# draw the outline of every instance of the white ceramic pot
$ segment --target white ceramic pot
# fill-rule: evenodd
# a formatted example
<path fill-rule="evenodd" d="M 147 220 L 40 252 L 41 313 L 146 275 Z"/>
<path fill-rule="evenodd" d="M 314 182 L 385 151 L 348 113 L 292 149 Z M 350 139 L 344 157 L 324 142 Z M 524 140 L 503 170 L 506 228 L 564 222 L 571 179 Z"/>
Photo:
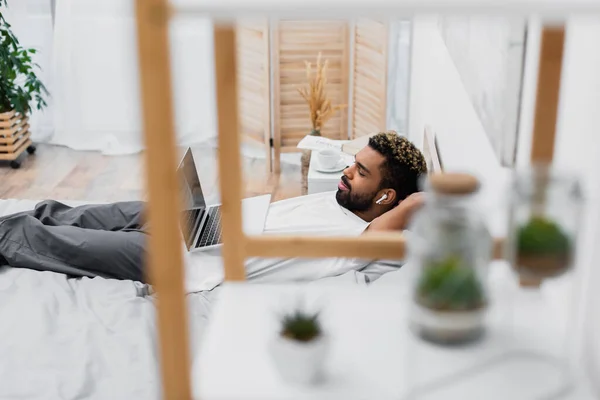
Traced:
<path fill-rule="evenodd" d="M 301 342 L 292 340 L 279 335 L 270 342 L 269 349 L 276 368 L 284 380 L 292 383 L 304 385 L 309 385 L 317 383 L 324 378 L 324 365 L 329 349 L 329 342 L 326 336 L 322 336 L 310 342 Z"/>
<path fill-rule="evenodd" d="M 428 340 L 439 343 L 447 344 L 462 343 L 471 341 L 479 338 L 483 333 L 484 329 L 486 308 L 484 307 L 475 310 L 463 311 L 439 311 L 430 309 L 417 304 L 413 304 L 412 321 L 413 328 L 417 331 L 419 335 Z"/>

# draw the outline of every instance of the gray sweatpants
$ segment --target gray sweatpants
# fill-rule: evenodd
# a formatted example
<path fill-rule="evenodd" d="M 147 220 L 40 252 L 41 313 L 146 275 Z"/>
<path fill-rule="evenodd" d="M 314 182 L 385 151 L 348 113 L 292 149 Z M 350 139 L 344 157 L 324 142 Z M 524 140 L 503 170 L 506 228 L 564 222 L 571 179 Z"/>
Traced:
<path fill-rule="evenodd" d="M 146 236 L 143 215 L 145 202 L 121 202 L 104 205 L 86 205 L 78 207 L 70 207 L 59 202 L 50 200 L 38 203 L 34 210 L 0 217 L 0 265 L 5 264 L 14 267 L 62 273 L 75 277 L 100 277 L 132 280 L 145 282 L 144 267 Z"/>

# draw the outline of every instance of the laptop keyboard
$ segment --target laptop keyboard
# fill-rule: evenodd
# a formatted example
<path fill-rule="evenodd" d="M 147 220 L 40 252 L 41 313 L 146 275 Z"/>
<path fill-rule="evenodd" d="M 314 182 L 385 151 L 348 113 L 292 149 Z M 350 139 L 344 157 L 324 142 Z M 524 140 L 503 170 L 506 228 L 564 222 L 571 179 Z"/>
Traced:
<path fill-rule="evenodd" d="M 214 245 L 223 243 L 222 242 L 221 215 L 221 206 L 211 207 L 208 211 L 208 215 L 206 223 L 204 225 L 203 230 L 197 243 L 197 247 L 202 247 Z"/>

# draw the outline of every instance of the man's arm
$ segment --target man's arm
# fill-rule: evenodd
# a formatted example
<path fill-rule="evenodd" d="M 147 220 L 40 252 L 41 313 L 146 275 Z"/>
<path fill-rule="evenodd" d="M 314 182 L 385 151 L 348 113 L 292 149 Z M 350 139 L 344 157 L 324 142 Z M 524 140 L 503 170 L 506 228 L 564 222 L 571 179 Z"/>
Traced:
<path fill-rule="evenodd" d="M 364 232 L 383 231 L 402 231 L 407 227 L 413 214 L 422 206 L 424 201 L 423 194 L 419 192 L 411 195 L 404 200 L 397 206 L 389 211 L 374 219 Z"/>

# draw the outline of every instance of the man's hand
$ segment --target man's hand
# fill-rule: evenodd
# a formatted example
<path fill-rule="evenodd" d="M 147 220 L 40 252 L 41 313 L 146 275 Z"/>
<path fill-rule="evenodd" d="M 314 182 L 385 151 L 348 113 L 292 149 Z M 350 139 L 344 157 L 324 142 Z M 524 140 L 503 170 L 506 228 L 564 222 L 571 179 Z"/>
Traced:
<path fill-rule="evenodd" d="M 424 196 L 422 192 L 417 192 L 409 196 L 396 207 L 373 220 L 367 229 L 367 231 L 396 231 L 405 229 L 416 211 L 421 208 L 424 203 Z"/>
<path fill-rule="evenodd" d="M 405 213 L 407 218 L 407 222 L 413 216 L 415 212 L 423 206 L 425 198 L 423 192 L 418 192 L 410 195 L 397 206 L 397 208 L 402 208 L 404 213 Z"/>

